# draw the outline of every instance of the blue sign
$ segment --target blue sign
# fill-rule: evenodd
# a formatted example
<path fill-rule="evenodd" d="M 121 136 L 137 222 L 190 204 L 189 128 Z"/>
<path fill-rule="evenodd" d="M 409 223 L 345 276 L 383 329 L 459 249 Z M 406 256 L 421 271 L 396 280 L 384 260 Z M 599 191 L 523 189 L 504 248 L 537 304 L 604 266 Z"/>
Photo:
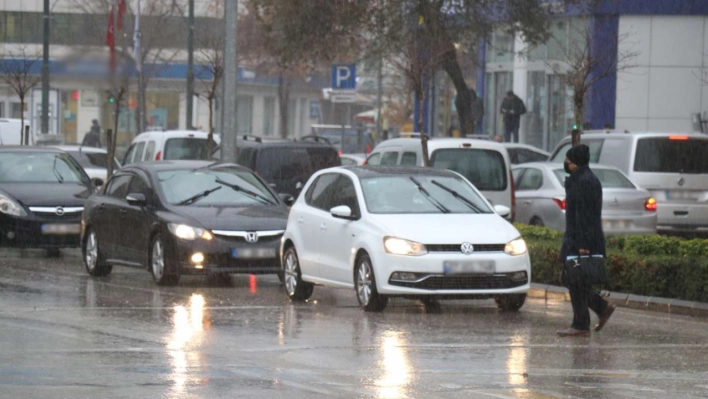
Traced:
<path fill-rule="evenodd" d="M 353 64 L 348 65 L 336 64 L 332 64 L 331 75 L 332 88 L 336 90 L 347 89 L 352 90 L 356 90 L 356 66 Z"/>
<path fill-rule="evenodd" d="M 313 119 L 319 119 L 320 117 L 320 102 L 316 100 L 312 100 L 311 102 L 310 100 L 310 118 Z"/>

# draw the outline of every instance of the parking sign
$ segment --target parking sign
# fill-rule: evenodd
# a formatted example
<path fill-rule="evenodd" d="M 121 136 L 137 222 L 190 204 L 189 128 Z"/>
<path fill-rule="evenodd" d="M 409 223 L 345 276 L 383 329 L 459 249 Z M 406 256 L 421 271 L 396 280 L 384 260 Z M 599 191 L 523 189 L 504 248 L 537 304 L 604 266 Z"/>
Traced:
<path fill-rule="evenodd" d="M 356 90 L 356 68 L 354 64 L 333 64 L 331 73 L 332 77 L 332 88 L 335 90 Z"/>

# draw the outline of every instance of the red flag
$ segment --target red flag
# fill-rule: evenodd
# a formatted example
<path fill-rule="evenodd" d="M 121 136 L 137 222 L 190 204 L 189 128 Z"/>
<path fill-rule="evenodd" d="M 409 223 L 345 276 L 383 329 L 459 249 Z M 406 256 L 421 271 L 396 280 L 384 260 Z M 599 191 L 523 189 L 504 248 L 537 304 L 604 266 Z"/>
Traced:
<path fill-rule="evenodd" d="M 126 9 L 126 0 L 118 0 L 118 7 L 117 26 L 118 30 L 122 30 L 123 28 L 123 17 L 125 13 Z"/>
<path fill-rule="evenodd" d="M 114 14 L 113 8 L 111 8 L 108 17 L 108 27 L 106 39 L 106 45 L 109 46 L 110 54 L 110 65 L 111 71 L 115 71 L 116 65 L 115 42 L 115 34 L 113 18 Z"/>

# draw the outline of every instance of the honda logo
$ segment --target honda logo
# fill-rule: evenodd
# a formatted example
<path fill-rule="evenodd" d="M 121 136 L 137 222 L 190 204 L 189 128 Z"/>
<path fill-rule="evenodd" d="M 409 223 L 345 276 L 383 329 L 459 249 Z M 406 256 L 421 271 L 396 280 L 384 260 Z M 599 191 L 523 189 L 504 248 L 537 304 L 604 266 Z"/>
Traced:
<path fill-rule="evenodd" d="M 55 214 L 58 216 L 63 216 L 65 213 L 65 211 L 63 207 L 59 206 L 55 209 Z"/>
<path fill-rule="evenodd" d="M 258 241 L 259 237 L 257 232 L 248 232 L 245 237 L 246 241 L 250 243 L 254 243 Z"/>
<path fill-rule="evenodd" d="M 474 252 L 474 248 L 472 244 L 467 242 L 466 242 L 461 245 L 461 252 L 466 255 L 470 255 Z"/>

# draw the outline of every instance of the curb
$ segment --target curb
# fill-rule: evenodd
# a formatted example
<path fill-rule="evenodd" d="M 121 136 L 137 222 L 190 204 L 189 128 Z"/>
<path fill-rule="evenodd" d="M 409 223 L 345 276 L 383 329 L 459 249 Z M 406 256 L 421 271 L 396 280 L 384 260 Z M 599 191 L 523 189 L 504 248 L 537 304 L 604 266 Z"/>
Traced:
<path fill-rule="evenodd" d="M 697 317 L 708 317 L 708 303 L 686 301 L 684 300 L 655 297 L 649 297 L 631 294 L 601 291 L 606 300 L 620 307 L 624 307 L 642 310 L 646 310 Z M 531 298 L 541 298 L 547 301 L 570 301 L 570 297 L 568 289 L 564 287 L 549 285 L 532 283 L 528 295 Z"/>

